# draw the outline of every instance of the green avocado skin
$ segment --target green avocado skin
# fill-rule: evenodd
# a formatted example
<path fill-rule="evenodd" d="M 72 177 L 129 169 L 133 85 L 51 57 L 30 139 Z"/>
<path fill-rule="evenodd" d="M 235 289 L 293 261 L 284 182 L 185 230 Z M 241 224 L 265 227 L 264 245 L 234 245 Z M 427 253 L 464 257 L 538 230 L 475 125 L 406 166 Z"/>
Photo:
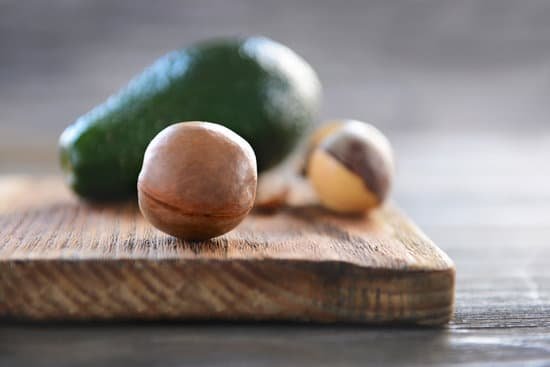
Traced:
<path fill-rule="evenodd" d="M 282 161 L 294 148 L 301 137 L 311 126 L 316 115 L 321 94 L 320 82 L 312 68 L 301 58 L 285 46 L 263 37 L 210 40 L 166 55 L 158 60 L 116 94 L 81 117 L 64 131 L 60 138 L 60 153 L 61 165 L 67 182 L 78 195 L 88 200 L 106 200 L 121 199 L 135 194 L 137 180 L 146 147 L 156 134 L 171 124 L 183 121 L 206 121 L 219 123 L 233 130 L 247 140 L 255 150 L 259 172 Z"/>

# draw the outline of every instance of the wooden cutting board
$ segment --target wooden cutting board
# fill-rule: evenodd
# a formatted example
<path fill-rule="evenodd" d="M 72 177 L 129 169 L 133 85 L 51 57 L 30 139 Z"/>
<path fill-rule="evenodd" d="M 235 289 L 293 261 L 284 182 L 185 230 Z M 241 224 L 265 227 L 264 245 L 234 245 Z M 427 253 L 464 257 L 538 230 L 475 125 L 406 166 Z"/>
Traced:
<path fill-rule="evenodd" d="M 327 322 L 404 323 L 439 325 L 449 321 L 453 308 L 455 271 L 452 261 L 400 212 L 390 207 L 360 218 L 336 217 L 312 205 L 282 210 L 274 214 L 252 214 L 235 230 L 219 238 L 199 243 L 183 242 L 157 231 L 144 221 L 135 203 L 112 205 L 93 205 L 81 203 L 70 194 L 59 178 L 34 178 L 0 176 L 0 316 L 7 318 L 45 320 L 126 319 L 213 319 L 236 320 L 289 320 Z"/>

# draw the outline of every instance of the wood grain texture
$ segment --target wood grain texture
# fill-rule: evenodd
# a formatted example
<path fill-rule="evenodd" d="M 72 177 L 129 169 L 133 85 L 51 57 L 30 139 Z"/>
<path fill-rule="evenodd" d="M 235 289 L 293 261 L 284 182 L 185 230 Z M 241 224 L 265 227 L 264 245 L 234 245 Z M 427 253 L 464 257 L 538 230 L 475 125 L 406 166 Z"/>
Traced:
<path fill-rule="evenodd" d="M 243 319 L 338 321 L 378 323 L 395 322 L 435 325 L 446 323 L 451 317 L 454 294 L 454 268 L 450 259 L 394 208 L 387 208 L 368 217 L 350 218 L 335 217 L 313 206 L 283 210 L 274 215 L 251 214 L 235 231 L 206 242 L 184 242 L 158 232 L 145 221 L 134 203 L 111 206 L 85 205 L 74 199 L 58 178 L 35 180 L 17 177 L 6 177 L 0 180 L 0 226 L 0 314 L 5 317 L 28 319 Z"/>

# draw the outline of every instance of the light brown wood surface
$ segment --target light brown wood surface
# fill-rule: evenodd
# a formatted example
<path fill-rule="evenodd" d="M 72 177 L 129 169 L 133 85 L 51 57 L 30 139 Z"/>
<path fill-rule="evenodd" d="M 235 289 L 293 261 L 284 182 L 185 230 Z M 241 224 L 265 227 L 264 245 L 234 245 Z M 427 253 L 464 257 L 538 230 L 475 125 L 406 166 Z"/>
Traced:
<path fill-rule="evenodd" d="M 331 215 L 312 205 L 283 210 L 271 215 L 257 213 L 250 216 L 235 230 L 221 237 L 205 242 L 183 242 L 157 231 L 145 221 L 134 203 L 105 206 L 84 204 L 74 198 L 58 178 L 34 179 L 9 176 L 0 179 L 0 311 L 2 317 L 45 320 L 60 319 L 207 319 L 335 321 L 376 323 L 397 322 L 433 325 L 446 323 L 451 318 L 454 295 L 454 268 L 451 260 L 398 211 L 390 207 L 366 217 L 344 218 Z"/>

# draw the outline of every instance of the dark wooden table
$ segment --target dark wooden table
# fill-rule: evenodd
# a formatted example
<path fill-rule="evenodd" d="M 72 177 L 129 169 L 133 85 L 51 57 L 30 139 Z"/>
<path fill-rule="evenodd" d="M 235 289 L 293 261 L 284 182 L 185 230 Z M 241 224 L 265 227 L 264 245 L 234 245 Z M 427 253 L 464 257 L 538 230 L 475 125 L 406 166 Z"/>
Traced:
<path fill-rule="evenodd" d="M 1 3 L 0 9 L 0 122 L 0 173 L 25 172 L 35 174 L 56 172 L 55 141 L 61 129 L 83 111 L 98 102 L 162 52 L 205 36 L 230 33 L 266 33 L 297 48 L 318 68 L 327 91 L 323 116 L 350 116 L 375 122 L 388 134 L 397 152 L 398 168 L 394 199 L 456 263 L 457 269 L 456 311 L 453 322 L 443 329 L 379 328 L 351 325 L 151 323 L 145 324 L 0 324 L 0 366 L 193 366 L 201 363 L 224 366 L 281 366 L 399 365 L 537 366 L 550 365 L 550 146 L 548 61 L 550 57 L 550 4 L 534 1 L 492 1 L 482 2 L 415 2 L 415 6 L 388 2 L 301 2 L 237 1 L 232 6 L 217 1 L 114 4 L 110 2 L 47 4 L 37 1 Z"/>
<path fill-rule="evenodd" d="M 47 325 L 25 324 L 4 324 L 0 326 L 0 366 L 92 366 L 110 363 L 132 366 L 170 366 L 195 365 L 201 362 L 222 366 L 263 365 L 334 366 L 372 362 L 378 365 L 476 364 L 499 365 L 544 365 L 550 361 L 550 167 L 547 163 L 550 152 L 550 136 L 526 137 L 498 134 L 469 136 L 453 135 L 395 135 L 392 140 L 398 151 L 399 167 L 395 199 L 457 263 L 456 313 L 451 324 L 443 329 L 377 328 L 353 325 L 328 326 L 281 324 L 206 324 L 199 323 Z"/>

